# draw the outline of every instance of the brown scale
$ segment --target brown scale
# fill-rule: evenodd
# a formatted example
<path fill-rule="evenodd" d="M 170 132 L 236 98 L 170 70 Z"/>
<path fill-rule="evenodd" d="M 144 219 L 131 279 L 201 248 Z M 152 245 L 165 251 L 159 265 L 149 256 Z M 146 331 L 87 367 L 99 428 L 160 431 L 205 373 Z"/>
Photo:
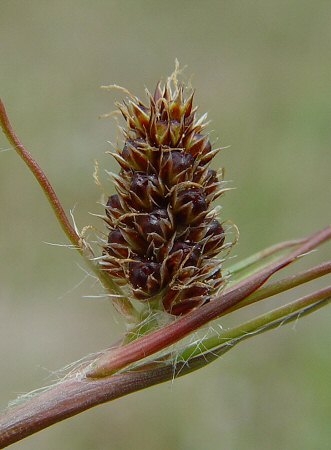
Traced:
<path fill-rule="evenodd" d="M 213 259 L 224 246 L 225 232 L 211 208 L 211 202 L 223 193 L 221 175 L 209 168 L 209 164 L 220 149 L 212 149 L 208 135 L 202 133 L 205 127 L 204 118 L 196 119 L 196 111 L 193 107 L 193 93 L 185 100 L 183 86 L 172 88 L 169 81 L 163 88 L 159 83 L 153 96 L 148 93 L 149 105 L 145 105 L 135 97 L 130 98 L 118 106 L 127 123 L 124 148 L 113 154 L 121 167 L 119 175 L 114 177 L 117 194 L 110 196 L 106 206 L 106 221 L 109 229 L 108 242 L 104 247 L 103 258 L 104 269 L 112 276 L 131 287 L 134 297 L 146 303 L 161 294 L 164 310 L 175 315 L 182 315 L 209 301 L 212 294 L 224 284 L 218 260 Z"/>

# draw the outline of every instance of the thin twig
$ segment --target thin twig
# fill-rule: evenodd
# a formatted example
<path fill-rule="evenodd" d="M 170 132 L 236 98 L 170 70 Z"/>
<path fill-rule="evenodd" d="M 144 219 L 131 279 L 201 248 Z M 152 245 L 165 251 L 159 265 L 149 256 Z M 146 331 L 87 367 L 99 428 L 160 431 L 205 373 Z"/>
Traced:
<path fill-rule="evenodd" d="M 49 202 L 63 230 L 74 246 L 86 260 L 86 262 L 100 280 L 104 287 L 108 289 L 110 292 L 114 292 L 121 296 L 121 300 L 116 300 L 113 302 L 118 303 L 118 307 L 126 314 L 127 318 L 135 318 L 137 314 L 130 301 L 124 294 L 122 290 L 101 267 L 92 261 L 93 254 L 90 248 L 72 226 L 57 195 L 54 190 L 45 173 L 39 165 L 34 159 L 31 154 L 24 146 L 16 134 L 11 124 L 5 108 L 4 103 L 0 100 L 0 122 L 2 129 L 8 140 L 26 164 L 33 174 L 41 187 Z"/>
<path fill-rule="evenodd" d="M 34 175 L 42 189 L 48 200 L 64 232 L 75 247 L 81 252 L 83 251 L 81 239 L 70 222 L 64 210 L 60 201 L 46 175 L 39 165 L 33 158 L 29 151 L 24 146 L 14 131 L 3 103 L 0 98 L 0 122 L 4 133 L 9 141 Z"/>

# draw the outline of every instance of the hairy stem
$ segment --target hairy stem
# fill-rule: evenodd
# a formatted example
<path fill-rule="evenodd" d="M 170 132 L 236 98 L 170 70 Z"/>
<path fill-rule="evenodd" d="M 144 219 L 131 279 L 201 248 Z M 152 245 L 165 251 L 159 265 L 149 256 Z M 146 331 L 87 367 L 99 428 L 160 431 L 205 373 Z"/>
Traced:
<path fill-rule="evenodd" d="M 197 355 L 190 349 L 189 353 L 183 353 L 174 366 L 172 360 L 155 367 L 149 364 L 144 365 L 135 370 L 107 377 L 95 379 L 90 379 L 75 377 L 59 383 L 55 385 L 48 390 L 28 400 L 24 403 L 8 409 L 0 419 L 0 444 L 2 448 L 19 441 L 51 425 L 98 405 L 146 388 L 187 374 L 205 366 L 233 348 L 238 343 L 257 334 L 285 324 L 302 316 L 308 314 L 325 305 L 327 300 L 322 300 L 327 292 L 314 294 L 314 299 L 306 297 L 297 301 L 297 308 L 294 303 L 287 306 L 287 317 L 284 306 L 282 312 L 276 310 L 268 316 L 264 315 L 231 331 L 232 340 L 217 342 L 221 345 L 211 351 Z M 204 342 L 205 349 L 209 342 Z M 267 320 L 271 320 L 269 328 Z M 231 338 L 229 333 L 227 338 Z"/>

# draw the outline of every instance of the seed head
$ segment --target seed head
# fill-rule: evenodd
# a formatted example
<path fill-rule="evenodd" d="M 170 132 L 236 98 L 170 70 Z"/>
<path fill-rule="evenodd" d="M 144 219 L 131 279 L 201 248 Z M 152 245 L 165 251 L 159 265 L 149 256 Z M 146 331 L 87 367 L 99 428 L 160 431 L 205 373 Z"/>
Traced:
<path fill-rule="evenodd" d="M 153 96 L 147 91 L 148 103 L 144 104 L 136 97 L 130 96 L 117 105 L 127 123 L 124 132 L 124 147 L 113 154 L 121 168 L 119 175 L 114 177 L 117 194 L 110 196 L 106 206 L 106 220 L 109 231 L 107 243 L 104 247 L 102 265 L 109 275 L 131 288 L 134 297 L 140 301 L 152 303 L 157 297 L 162 308 L 170 314 L 181 315 L 209 301 L 211 297 L 224 283 L 219 260 L 213 259 L 224 247 L 225 231 L 211 203 L 224 192 L 221 173 L 209 168 L 210 163 L 219 150 L 212 148 L 208 134 L 204 134 L 206 114 L 197 119 L 197 108 L 193 108 L 193 91 L 186 95 L 187 90 L 173 75 L 164 85 L 158 84 Z"/>

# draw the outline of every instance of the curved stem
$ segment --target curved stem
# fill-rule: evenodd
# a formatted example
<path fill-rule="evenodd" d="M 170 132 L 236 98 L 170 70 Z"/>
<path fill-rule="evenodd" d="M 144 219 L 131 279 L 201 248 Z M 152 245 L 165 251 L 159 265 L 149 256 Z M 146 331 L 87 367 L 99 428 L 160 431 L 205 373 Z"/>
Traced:
<path fill-rule="evenodd" d="M 63 208 L 61 203 L 48 179 L 43 171 L 36 161 L 35 161 L 30 153 L 24 146 L 14 131 L 3 103 L 0 98 L 0 121 L 2 129 L 8 140 L 15 149 L 19 155 L 27 165 L 37 180 L 48 200 L 64 232 L 75 247 L 82 253 L 83 251 L 82 243 L 80 237 L 76 232 L 74 228 L 71 224 Z"/>
<path fill-rule="evenodd" d="M 121 298 L 114 301 L 117 305 L 128 318 L 133 320 L 137 315 L 131 302 L 124 294 L 120 287 L 112 280 L 110 276 L 91 260 L 93 256 L 92 250 L 79 235 L 71 224 L 58 197 L 44 172 L 39 165 L 34 159 L 31 154 L 24 146 L 16 134 L 11 124 L 4 105 L 0 98 L 0 122 L 2 129 L 8 140 L 26 164 L 33 174 L 41 187 L 59 222 L 63 230 L 71 242 L 74 246 L 86 260 L 89 266 L 97 276 L 105 287 L 119 295 Z"/>

